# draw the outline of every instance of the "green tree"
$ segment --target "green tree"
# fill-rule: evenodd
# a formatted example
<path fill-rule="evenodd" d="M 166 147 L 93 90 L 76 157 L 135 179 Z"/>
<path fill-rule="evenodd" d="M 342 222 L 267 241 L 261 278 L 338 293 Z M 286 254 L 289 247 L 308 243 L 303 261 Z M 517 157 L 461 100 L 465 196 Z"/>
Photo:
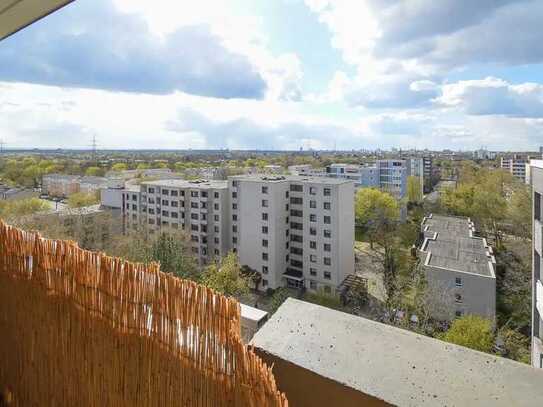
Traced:
<path fill-rule="evenodd" d="M 68 207 L 73 208 L 79 208 L 92 205 L 99 203 L 99 200 L 97 194 L 88 194 L 80 192 L 78 193 L 74 193 L 69 196 L 67 201 Z"/>
<path fill-rule="evenodd" d="M 271 298 L 269 311 L 271 315 L 272 314 L 275 313 L 279 307 L 283 304 L 285 300 L 291 296 L 290 292 L 287 288 L 281 287 L 277 289 L 276 289 Z"/>
<path fill-rule="evenodd" d="M 509 222 L 512 226 L 512 232 L 516 235 L 527 239 L 531 238 L 532 226 L 531 188 L 526 185 L 518 183 L 514 188 L 511 195 L 509 203 L 507 216 Z"/>
<path fill-rule="evenodd" d="M 240 296 L 249 292 L 250 282 L 250 276 L 243 275 L 238 259 L 235 253 L 231 252 L 223 258 L 220 263 L 214 263 L 208 266 L 205 270 L 202 277 L 202 283 L 207 286 L 228 296 Z"/>
<path fill-rule="evenodd" d="M 408 201 L 411 203 L 419 203 L 422 199 L 422 190 L 421 181 L 420 177 L 413 176 L 409 176 L 407 180 L 407 191 Z"/>
<path fill-rule="evenodd" d="M 141 163 L 137 165 L 137 170 L 145 170 L 150 168 L 149 164 L 145 163 Z"/>
<path fill-rule="evenodd" d="M 98 167 L 92 166 L 93 167 L 88 167 L 85 172 L 85 175 L 88 176 L 103 176 L 103 171 L 102 169 Z"/>
<path fill-rule="evenodd" d="M 307 292 L 304 297 L 305 300 L 312 303 L 337 310 L 341 310 L 342 306 L 340 300 L 338 296 L 334 294 L 325 292 L 323 289 L 320 289 L 315 292 Z"/>
<path fill-rule="evenodd" d="M 128 168 L 127 164 L 123 163 L 115 163 L 111 168 L 112 171 L 116 171 L 118 172 L 127 170 Z"/>
<path fill-rule="evenodd" d="M 355 208 L 355 214 L 356 224 L 363 227 L 369 234 L 372 246 L 376 234 L 388 225 L 391 225 L 397 222 L 399 218 L 399 207 L 398 203 L 394 197 L 388 193 L 372 188 L 362 188 L 356 193 Z"/>
<path fill-rule="evenodd" d="M 439 336 L 439 339 L 452 343 L 487 353 L 491 352 L 494 342 L 494 336 L 492 328 L 492 322 L 479 316 L 473 315 L 469 315 L 456 319 L 445 333 Z"/>
<path fill-rule="evenodd" d="M 173 234 L 161 233 L 157 239 L 153 243 L 149 252 L 150 260 L 160 263 L 161 270 L 167 273 L 171 273 L 181 278 L 194 279 L 197 272 L 197 265 L 193 256 L 189 254 L 189 246 L 185 235 L 177 234 Z"/>
<path fill-rule="evenodd" d="M 13 200 L 4 200 L 0 201 L 0 218 L 8 219 L 32 215 L 37 213 L 46 211 L 51 209 L 50 205 L 45 201 L 41 200 L 37 198 L 27 198 L 29 199 Z"/>

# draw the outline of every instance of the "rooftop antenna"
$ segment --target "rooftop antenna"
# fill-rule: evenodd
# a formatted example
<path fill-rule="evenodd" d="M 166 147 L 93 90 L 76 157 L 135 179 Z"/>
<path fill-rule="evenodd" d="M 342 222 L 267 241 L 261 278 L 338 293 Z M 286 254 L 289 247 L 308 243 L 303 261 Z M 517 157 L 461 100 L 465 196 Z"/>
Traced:
<path fill-rule="evenodd" d="M 92 140 L 92 146 L 91 144 L 92 150 L 92 160 L 96 162 L 97 144 L 96 137 L 94 134 Z"/>
<path fill-rule="evenodd" d="M 4 149 L 5 142 L 1 139 L 0 140 L 0 154 L 2 154 Z"/>

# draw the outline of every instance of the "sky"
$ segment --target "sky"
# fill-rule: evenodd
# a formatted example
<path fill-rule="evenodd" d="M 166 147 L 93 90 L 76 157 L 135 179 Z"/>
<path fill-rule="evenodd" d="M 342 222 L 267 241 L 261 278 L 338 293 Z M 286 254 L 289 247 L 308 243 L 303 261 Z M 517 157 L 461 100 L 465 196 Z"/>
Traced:
<path fill-rule="evenodd" d="M 536 150 L 543 144 L 543 0 L 223 0 L 78 0 L 0 43 L 0 138 L 8 148 L 88 148 L 95 136 L 100 148 L 127 149 L 332 149 L 345 150 L 402 148 L 472 150 L 480 148 L 511 151 Z"/>

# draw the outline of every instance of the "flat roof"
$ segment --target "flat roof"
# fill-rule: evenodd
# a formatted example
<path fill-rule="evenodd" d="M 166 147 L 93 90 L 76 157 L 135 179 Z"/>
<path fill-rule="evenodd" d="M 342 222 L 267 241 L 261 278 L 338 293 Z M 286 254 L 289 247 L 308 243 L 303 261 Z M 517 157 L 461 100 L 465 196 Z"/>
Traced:
<path fill-rule="evenodd" d="M 147 185 L 164 187 L 181 188 L 204 189 L 227 189 L 227 181 L 217 180 L 194 180 L 172 179 L 167 179 L 163 180 L 144 181 L 140 185 Z"/>
<path fill-rule="evenodd" d="M 532 160 L 534 159 L 530 160 L 530 166 L 538 168 L 543 169 L 543 160 Z"/>
<path fill-rule="evenodd" d="M 227 178 L 234 180 L 261 182 L 292 182 L 324 184 L 336 185 L 337 184 L 353 183 L 353 181 L 346 179 L 342 178 L 322 177 L 316 177 L 300 175 L 277 175 L 255 174 L 250 175 L 245 175 L 231 176 Z"/>
<path fill-rule="evenodd" d="M 241 313 L 241 318 L 247 319 L 255 321 L 259 321 L 266 317 L 267 317 L 268 313 L 267 312 L 257 308 L 253 307 L 240 303 Z"/>
<path fill-rule="evenodd" d="M 424 265 L 449 270 L 474 274 L 495 278 L 494 265 L 495 261 L 491 249 L 487 244 L 485 239 L 473 235 L 474 228 L 469 218 L 437 215 L 433 214 L 423 220 L 422 227 L 425 237 L 421 251 L 427 254 Z"/>
<path fill-rule="evenodd" d="M 359 391 L 398 406 L 543 406 L 543 369 L 539 370 L 517 362 L 455 345 L 398 328 L 295 299 L 289 298 L 256 334 L 250 344 L 270 354 Z"/>

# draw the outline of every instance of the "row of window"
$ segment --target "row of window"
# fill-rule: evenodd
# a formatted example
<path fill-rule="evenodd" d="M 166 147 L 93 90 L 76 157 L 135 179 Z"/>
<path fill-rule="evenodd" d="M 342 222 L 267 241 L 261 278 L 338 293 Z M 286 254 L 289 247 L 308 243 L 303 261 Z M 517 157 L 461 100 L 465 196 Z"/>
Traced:
<path fill-rule="evenodd" d="M 179 191 L 175 190 L 162 189 L 161 194 L 162 192 L 162 195 L 175 197 L 180 196 L 185 196 L 185 191 L 183 190 Z M 208 196 L 208 192 L 206 191 L 190 191 L 190 196 L 196 198 L 200 197 L 205 198 L 209 197 Z M 147 192 L 151 194 L 155 194 L 155 188 L 153 187 L 148 187 Z M 218 199 L 220 196 L 219 192 L 214 192 L 214 199 Z M 158 190 L 157 193 L 160 193 L 160 190 Z"/>

